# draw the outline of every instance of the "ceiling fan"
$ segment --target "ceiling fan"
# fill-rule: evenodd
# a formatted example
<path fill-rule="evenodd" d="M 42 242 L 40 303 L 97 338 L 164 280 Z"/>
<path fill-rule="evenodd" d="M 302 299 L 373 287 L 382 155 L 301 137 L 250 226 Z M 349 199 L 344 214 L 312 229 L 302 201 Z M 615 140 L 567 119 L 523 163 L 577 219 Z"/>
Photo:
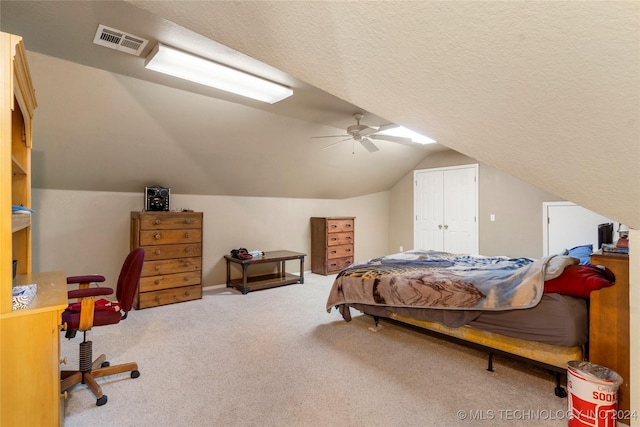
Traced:
<path fill-rule="evenodd" d="M 390 124 L 377 127 L 360 124 L 360 120 L 365 116 L 361 113 L 355 113 L 354 117 L 357 123 L 346 128 L 346 134 L 338 135 L 317 136 L 311 138 L 324 138 L 347 137 L 347 138 L 337 141 L 323 148 L 324 149 L 330 148 L 342 142 L 350 140 L 359 142 L 370 152 L 378 151 L 379 149 L 370 139 L 384 140 L 393 142 L 413 145 L 411 138 L 381 134 L 381 132 L 398 126 L 394 124 Z"/>

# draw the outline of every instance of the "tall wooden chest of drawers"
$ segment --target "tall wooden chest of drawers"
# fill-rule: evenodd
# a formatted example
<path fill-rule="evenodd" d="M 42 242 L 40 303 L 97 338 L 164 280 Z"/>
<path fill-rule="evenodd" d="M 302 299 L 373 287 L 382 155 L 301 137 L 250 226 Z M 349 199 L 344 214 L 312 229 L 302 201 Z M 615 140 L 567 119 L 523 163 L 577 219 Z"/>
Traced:
<path fill-rule="evenodd" d="M 311 269 L 313 273 L 325 275 L 336 273 L 354 262 L 354 225 L 355 217 L 311 217 Z"/>
<path fill-rule="evenodd" d="M 203 214 L 199 212 L 160 212 L 145 211 L 141 212 L 131 212 L 131 249 L 142 247 L 145 251 L 145 258 L 136 303 L 136 309 L 152 307 L 202 298 L 202 232 Z"/>

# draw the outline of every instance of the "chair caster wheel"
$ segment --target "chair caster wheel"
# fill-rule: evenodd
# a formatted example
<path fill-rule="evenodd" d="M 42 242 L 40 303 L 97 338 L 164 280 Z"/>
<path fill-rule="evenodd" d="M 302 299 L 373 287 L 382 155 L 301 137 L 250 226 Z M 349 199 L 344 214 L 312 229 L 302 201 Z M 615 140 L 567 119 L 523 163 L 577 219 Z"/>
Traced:
<path fill-rule="evenodd" d="M 138 370 L 134 370 L 132 371 L 131 372 L 131 378 L 138 378 L 140 376 L 140 372 Z"/>
<path fill-rule="evenodd" d="M 107 403 L 107 401 L 108 399 L 106 395 L 103 395 L 101 398 L 97 399 L 96 404 L 96 406 L 102 406 Z"/>
<path fill-rule="evenodd" d="M 107 367 L 111 366 L 110 365 L 110 362 L 106 361 L 102 363 L 101 366 L 102 368 Z"/>

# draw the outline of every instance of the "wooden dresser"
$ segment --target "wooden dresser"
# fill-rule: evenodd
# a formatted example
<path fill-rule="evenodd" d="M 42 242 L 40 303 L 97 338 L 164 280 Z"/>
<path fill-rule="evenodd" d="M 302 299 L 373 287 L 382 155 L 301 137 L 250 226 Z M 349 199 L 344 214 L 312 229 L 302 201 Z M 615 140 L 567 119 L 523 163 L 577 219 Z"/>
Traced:
<path fill-rule="evenodd" d="M 591 293 L 590 300 L 589 351 L 589 361 L 608 368 L 618 373 L 623 379 L 623 384 L 619 387 L 618 400 L 619 413 L 629 413 L 630 407 L 630 346 L 629 281 L 629 256 L 605 252 L 591 254 L 591 264 L 605 266 L 615 274 L 616 280 L 614 285 Z M 630 419 L 626 418 L 618 420 L 629 425 Z"/>
<path fill-rule="evenodd" d="M 311 217 L 311 269 L 313 273 L 324 275 L 336 273 L 354 262 L 354 225 L 355 217 Z"/>
<path fill-rule="evenodd" d="M 131 249 L 141 247 L 145 249 L 145 259 L 136 304 L 136 309 L 146 308 L 202 298 L 202 234 L 203 214 L 199 212 L 158 212 L 144 211 L 142 212 L 131 212 Z"/>

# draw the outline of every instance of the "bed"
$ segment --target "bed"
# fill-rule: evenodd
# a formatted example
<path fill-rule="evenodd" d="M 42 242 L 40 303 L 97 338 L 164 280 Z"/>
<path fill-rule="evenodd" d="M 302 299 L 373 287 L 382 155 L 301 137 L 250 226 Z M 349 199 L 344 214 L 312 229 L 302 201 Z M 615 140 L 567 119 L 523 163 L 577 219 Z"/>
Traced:
<path fill-rule="evenodd" d="M 328 313 L 335 307 L 346 321 L 351 321 L 351 308 L 372 316 L 377 330 L 381 318 L 489 351 L 488 369 L 493 370 L 492 360 L 494 353 L 505 354 L 548 368 L 556 377 L 555 395 L 565 397 L 567 392 L 560 386 L 561 374 L 565 374 L 568 360 L 585 360 L 588 347 L 588 299 L 591 292 L 614 284 L 615 278 L 611 272 L 585 263 L 578 258 L 568 255 L 555 255 L 538 259 L 458 255 L 439 251 L 412 250 L 356 263 L 342 270 L 335 278 L 326 306 Z"/>

